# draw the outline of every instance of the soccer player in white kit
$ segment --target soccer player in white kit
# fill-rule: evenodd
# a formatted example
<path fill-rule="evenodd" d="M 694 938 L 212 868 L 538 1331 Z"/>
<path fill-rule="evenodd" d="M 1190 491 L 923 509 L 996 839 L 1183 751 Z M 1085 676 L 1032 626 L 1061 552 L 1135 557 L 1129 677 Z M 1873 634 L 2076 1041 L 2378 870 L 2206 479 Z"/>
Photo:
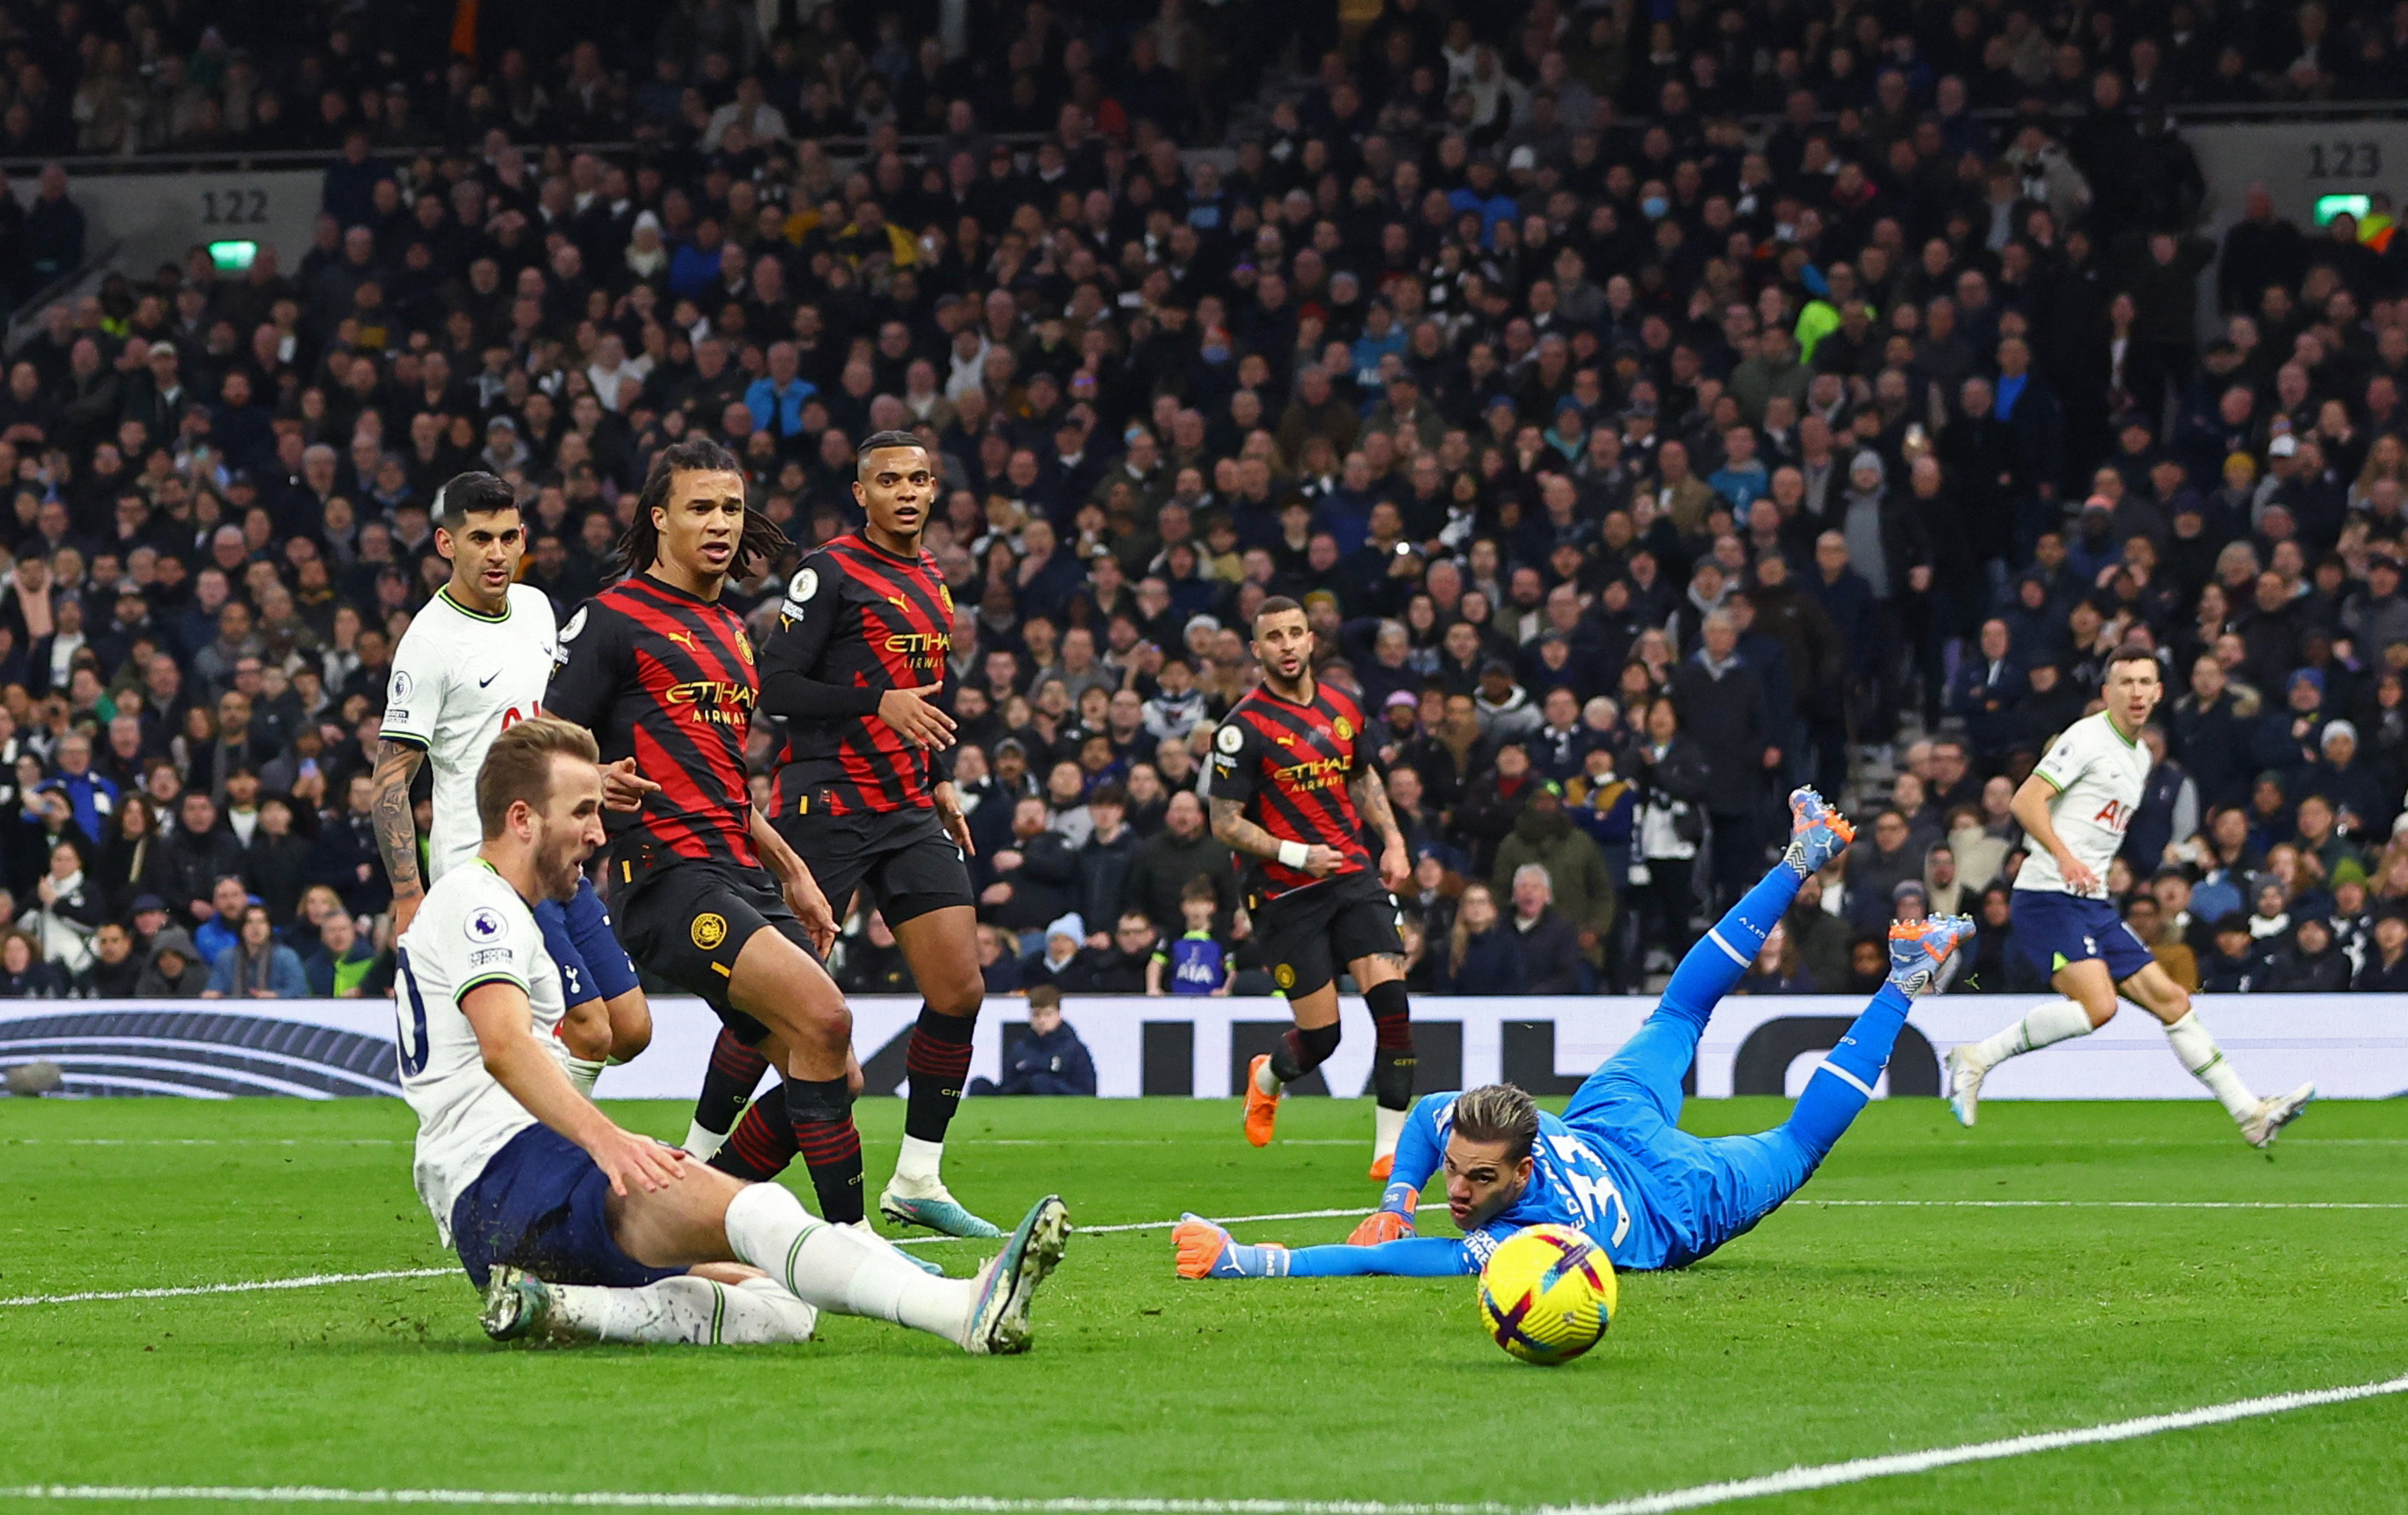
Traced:
<path fill-rule="evenodd" d="M 2106 898 L 2104 879 L 2142 801 L 2153 759 L 2140 737 L 2163 693 L 2154 652 L 2128 643 L 2110 657 L 2102 694 L 2107 708 L 2069 725 L 2014 794 L 2011 811 L 2026 834 L 2026 854 L 2013 891 L 2012 943 L 2044 972 L 2063 999 L 2041 1006 L 1982 1042 L 1957 1045 L 1946 1054 L 1950 1103 L 1962 1125 L 1974 1125 L 1981 1084 L 1988 1071 L 2013 1056 L 2090 1033 L 2116 1014 L 2118 992 L 2160 1019 L 2177 1059 L 2222 1102 L 2252 1146 L 2266 1148 L 2315 1094 L 2314 1083 L 2264 1100 L 2251 1093 L 2194 1014 L 2188 993 L 2167 974 Z"/>
<path fill-rule="evenodd" d="M 420 1119 L 413 1179 L 441 1234 L 486 1297 L 483 1322 L 489 1335 L 667 1342 L 794 1341 L 810 1336 L 818 1309 L 874 1317 L 935 1334 L 979 1356 L 1027 1350 L 1029 1299 L 1063 1252 L 1069 1223 L 1058 1195 L 1040 1201 L 975 1279 L 931 1277 L 886 1243 L 810 1215 L 792 1193 L 773 1183 L 743 1184 L 664 1144 L 618 1127 L 570 1082 L 553 1031 L 565 1010 L 559 980 L 532 916 L 535 903 L 571 896 L 593 850 L 603 842 L 603 777 L 593 735 L 558 718 L 537 716 L 515 723 L 493 742 L 475 784 L 481 839 L 472 860 L 438 879 L 397 947 L 398 1056 L 405 1096 Z"/>
<path fill-rule="evenodd" d="M 375 769 L 374 825 L 394 895 L 394 935 L 406 932 L 423 897 L 409 790 L 421 762 L 433 760 L 433 810 L 424 872 L 431 882 L 474 856 L 480 841 L 475 798 L 476 778 L 489 745 L 509 726 L 538 712 L 560 648 L 553 606 L 543 591 L 515 581 L 526 537 L 514 493 L 507 482 L 488 472 L 458 474 L 437 492 L 436 549 L 452 563 L 452 579 L 414 616 L 394 654 Z M 650 1044 L 652 1027 L 648 1006 L 632 964 L 611 932 L 609 917 L 589 879 L 567 901 L 539 903 L 536 918 L 566 988 L 566 1015 L 560 1027 L 573 1079 L 589 1093 L 607 1062 L 627 1062 Z M 615 808 L 632 808 L 653 784 L 634 775 L 632 760 L 606 772 Z"/>

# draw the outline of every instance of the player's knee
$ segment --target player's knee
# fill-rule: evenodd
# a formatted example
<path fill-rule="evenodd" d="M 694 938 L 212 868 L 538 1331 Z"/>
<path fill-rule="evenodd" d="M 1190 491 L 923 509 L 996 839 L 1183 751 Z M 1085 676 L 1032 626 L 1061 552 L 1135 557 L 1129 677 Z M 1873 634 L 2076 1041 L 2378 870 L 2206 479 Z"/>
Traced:
<path fill-rule="evenodd" d="M 931 979 L 923 981 L 924 996 L 928 1007 L 940 1015 L 957 1019 L 975 1020 L 982 1007 L 984 987 L 982 975 L 973 974 L 966 978 L 948 980 Z"/>
<path fill-rule="evenodd" d="M 1325 1026 L 1298 1028 L 1297 1033 L 1300 1048 L 1308 1061 L 1308 1065 L 1317 1065 L 1327 1059 L 1340 1045 L 1342 1036 L 1340 1022 L 1333 1022 Z"/>

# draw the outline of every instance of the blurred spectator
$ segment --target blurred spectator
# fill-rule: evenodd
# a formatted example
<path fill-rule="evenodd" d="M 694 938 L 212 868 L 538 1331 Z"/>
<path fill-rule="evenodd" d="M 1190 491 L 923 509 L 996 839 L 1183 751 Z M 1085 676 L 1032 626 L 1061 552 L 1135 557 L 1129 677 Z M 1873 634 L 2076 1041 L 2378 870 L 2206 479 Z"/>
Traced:
<path fill-rule="evenodd" d="M 1570 994 L 1584 992 L 1587 976 L 1579 953 L 1578 927 L 1554 907 L 1552 885 L 1547 868 L 1535 863 L 1519 866 L 1512 879 L 1512 915 L 1511 924 L 1521 950 L 1526 993 Z"/>
<path fill-rule="evenodd" d="M 264 905 L 252 904 L 240 908 L 237 941 L 216 960 L 202 998 L 247 997 L 285 999 L 305 997 L 309 991 L 302 963 L 292 949 L 275 940 L 273 924 Z"/>
<path fill-rule="evenodd" d="M 972 1079 L 967 1093 L 975 1095 L 1096 1095 L 1098 1087 L 1091 1053 L 1063 1019 L 1058 990 L 1040 984 L 1028 993 L 1029 1018 L 1025 1036 L 1008 1038 L 1000 1082 L 981 1078 Z"/>
<path fill-rule="evenodd" d="M 1501 918 L 1488 885 L 1474 882 L 1467 885 L 1458 903 L 1447 955 L 1447 993 L 1468 995 L 1518 994 L 1526 992 L 1522 943 Z"/>
<path fill-rule="evenodd" d="M 1200 877 L 1191 879 L 1181 895 L 1182 933 L 1174 939 L 1164 939 L 1155 947 L 1147 969 L 1145 991 L 1149 995 L 1176 994 L 1225 994 L 1230 992 L 1235 965 L 1229 944 L 1214 935 L 1213 925 L 1218 907 L 1217 892 L 1209 880 Z"/>
<path fill-rule="evenodd" d="M 320 928 L 318 948 L 302 962 L 310 997 L 359 997 L 380 958 L 372 944 L 359 934 L 354 919 L 343 910 L 329 912 Z"/>

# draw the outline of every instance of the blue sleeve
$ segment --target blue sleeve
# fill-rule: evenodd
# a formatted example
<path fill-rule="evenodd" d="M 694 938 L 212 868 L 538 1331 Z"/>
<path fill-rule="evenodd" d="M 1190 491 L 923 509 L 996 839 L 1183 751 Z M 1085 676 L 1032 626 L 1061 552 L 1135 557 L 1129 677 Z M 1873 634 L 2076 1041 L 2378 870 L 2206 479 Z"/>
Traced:
<path fill-rule="evenodd" d="M 235 992 L 234 966 L 237 954 L 230 951 L 223 954 L 211 965 L 207 989 L 229 996 Z"/>
<path fill-rule="evenodd" d="M 1340 1244 L 1296 1249 L 1291 1254 L 1288 1277 L 1342 1277 L 1383 1276 L 1431 1278 L 1467 1276 L 1479 1270 L 1469 1248 L 1460 1238 L 1412 1237 L 1368 1247 Z"/>
<path fill-rule="evenodd" d="M 1073 1093 L 1087 1096 L 1096 1096 L 1098 1085 L 1096 1071 L 1088 1050 L 1083 1043 L 1073 1041 L 1071 1055 L 1067 1058 L 1064 1077 Z"/>
<path fill-rule="evenodd" d="M 1411 1109 L 1395 1153 L 1390 1180 L 1383 1194 L 1382 1208 L 1408 1214 L 1408 1200 L 1418 1195 L 1440 1165 L 1442 1154 L 1438 1131 L 1438 1111 L 1457 1096 L 1451 1093 L 1423 1096 Z"/>

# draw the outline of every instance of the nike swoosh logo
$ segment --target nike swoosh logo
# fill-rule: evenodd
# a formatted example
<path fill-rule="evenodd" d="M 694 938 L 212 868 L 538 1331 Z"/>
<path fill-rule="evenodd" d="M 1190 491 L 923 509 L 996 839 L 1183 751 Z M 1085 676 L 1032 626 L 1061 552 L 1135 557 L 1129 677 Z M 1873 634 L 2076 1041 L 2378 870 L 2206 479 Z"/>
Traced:
<path fill-rule="evenodd" d="M 496 670 L 479 681 L 479 688 L 488 687 L 497 678 L 502 670 Z"/>

